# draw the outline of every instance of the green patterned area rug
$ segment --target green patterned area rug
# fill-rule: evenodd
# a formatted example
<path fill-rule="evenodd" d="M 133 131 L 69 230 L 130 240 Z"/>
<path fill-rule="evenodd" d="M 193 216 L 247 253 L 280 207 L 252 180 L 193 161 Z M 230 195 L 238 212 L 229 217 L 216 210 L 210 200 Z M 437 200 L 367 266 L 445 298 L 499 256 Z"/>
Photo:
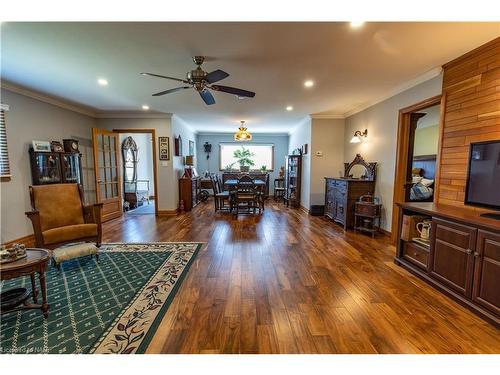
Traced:
<path fill-rule="evenodd" d="M 147 243 L 145 244 L 104 244 L 100 249 L 100 259 L 99 264 L 87 257 L 63 263 L 61 273 L 51 266 L 46 273 L 48 296 L 50 307 L 48 320 L 44 319 L 40 310 L 33 310 L 9 313 L 1 316 L 0 353 L 144 353 L 183 279 L 201 246 L 201 243 Z M 22 286 L 30 288 L 29 276 L 2 282 L 0 291 Z"/>

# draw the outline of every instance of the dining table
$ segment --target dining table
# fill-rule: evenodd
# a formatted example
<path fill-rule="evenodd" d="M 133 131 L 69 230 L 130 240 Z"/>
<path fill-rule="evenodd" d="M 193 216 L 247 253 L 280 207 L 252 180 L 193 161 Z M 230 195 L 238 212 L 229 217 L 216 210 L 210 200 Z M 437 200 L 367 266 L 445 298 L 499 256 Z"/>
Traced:
<path fill-rule="evenodd" d="M 239 182 L 238 179 L 229 179 L 224 182 L 224 188 L 226 188 L 229 192 L 231 196 L 229 200 L 230 206 L 230 211 L 232 212 L 234 207 L 235 201 L 234 203 L 235 198 L 234 198 L 238 185 Z M 260 179 L 255 179 L 254 178 L 253 183 L 258 190 L 263 193 L 266 187 L 266 182 Z"/>
<path fill-rule="evenodd" d="M 225 181 L 224 186 L 228 188 L 227 190 L 231 191 L 236 189 L 238 184 L 238 180 L 236 179 L 229 179 Z M 265 181 L 258 179 L 254 179 L 256 180 L 253 180 L 254 185 L 259 189 L 262 190 L 266 185 Z"/>

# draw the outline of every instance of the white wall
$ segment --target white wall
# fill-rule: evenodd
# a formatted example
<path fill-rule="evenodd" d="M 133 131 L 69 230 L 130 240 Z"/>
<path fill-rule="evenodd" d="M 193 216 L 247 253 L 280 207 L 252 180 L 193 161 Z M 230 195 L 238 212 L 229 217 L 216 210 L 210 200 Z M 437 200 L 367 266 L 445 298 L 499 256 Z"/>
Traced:
<path fill-rule="evenodd" d="M 289 143 L 288 150 L 290 155 L 294 149 L 302 147 L 304 144 L 308 144 L 309 152 L 302 157 L 302 167 L 301 200 L 301 204 L 304 208 L 309 209 L 310 203 L 310 190 L 311 182 L 310 184 L 311 170 L 311 118 L 307 116 L 296 128 L 292 129 L 289 135 Z"/>
<path fill-rule="evenodd" d="M 311 143 L 310 147 L 311 153 L 310 200 L 310 205 L 324 205 L 325 199 L 325 182 L 324 177 L 339 177 L 339 171 L 343 171 L 344 153 L 344 119 L 317 119 L 313 118 L 311 128 Z M 316 151 L 321 151 L 323 156 L 316 156 Z"/>
<path fill-rule="evenodd" d="M 370 107 L 345 119 L 345 130 L 344 143 L 345 147 L 344 158 L 346 162 L 350 162 L 358 152 L 367 162 L 377 162 L 377 175 L 375 195 L 380 197 L 384 208 L 382 215 L 382 228 L 390 232 L 392 214 L 397 138 L 398 116 L 400 109 L 419 102 L 423 100 L 440 94 L 442 89 L 442 75 L 440 75 Z M 368 129 L 368 137 L 364 142 L 356 144 L 349 143 L 355 131 Z"/>
<path fill-rule="evenodd" d="M 136 143 L 138 149 L 137 178 L 139 180 L 149 180 L 149 196 L 155 196 L 154 185 L 153 161 L 152 142 L 152 135 L 149 133 L 120 133 L 119 137 L 120 143 L 120 148 L 125 138 L 132 137 Z M 124 162 L 122 157 L 122 169 Z M 140 187 L 142 190 L 142 185 Z"/>
<path fill-rule="evenodd" d="M 156 137 L 165 136 L 170 137 L 170 141 L 171 161 L 158 161 L 158 150 L 156 150 L 157 165 L 158 189 L 156 193 L 156 197 L 158 201 L 158 211 L 169 211 L 177 209 L 177 201 L 174 194 L 178 189 L 176 182 L 173 177 L 173 147 L 172 128 L 170 115 L 166 115 L 162 118 L 101 118 L 97 120 L 97 127 L 110 130 L 115 129 L 155 129 Z"/>
<path fill-rule="evenodd" d="M 22 95 L 3 89 L 1 89 L 1 102 L 10 106 L 10 110 L 6 114 L 6 122 L 10 164 L 12 175 L 11 181 L 4 181 L 0 183 L 1 205 L 1 243 L 6 242 L 29 235 L 33 233 L 31 224 L 23 212 L 31 210 L 28 187 L 32 184 L 30 164 L 28 151 L 32 140 L 44 140 L 49 141 L 75 137 L 88 140 L 91 138 L 91 129 L 96 123 L 94 118 L 68 110 Z"/>
<path fill-rule="evenodd" d="M 186 157 L 189 153 L 189 141 L 195 141 L 194 150 L 194 165 L 197 166 L 196 143 L 196 133 L 191 129 L 187 123 L 178 116 L 174 115 L 172 117 L 172 139 L 180 135 L 182 140 L 182 150 L 183 156 L 176 156 L 172 156 L 173 165 L 173 179 L 176 187 L 178 187 L 178 180 L 183 175 L 185 167 L 184 162 Z M 171 192 L 177 205 L 179 201 L 179 189 L 177 188 Z M 198 171 L 198 173 L 203 173 L 203 171 Z M 172 154 L 173 155 L 174 151 L 172 147 Z"/>

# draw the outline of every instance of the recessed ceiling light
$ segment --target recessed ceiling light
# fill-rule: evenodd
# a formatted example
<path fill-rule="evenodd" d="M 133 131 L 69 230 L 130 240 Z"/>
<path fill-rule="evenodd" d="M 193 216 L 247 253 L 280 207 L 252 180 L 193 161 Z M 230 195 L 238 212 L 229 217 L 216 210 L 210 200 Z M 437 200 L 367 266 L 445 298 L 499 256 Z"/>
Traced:
<path fill-rule="evenodd" d="M 307 80 L 304 82 L 304 86 L 309 88 L 314 86 L 314 82 L 311 80 Z"/>
<path fill-rule="evenodd" d="M 293 106 L 287 106 L 286 109 L 288 111 L 292 111 L 293 110 Z"/>
<path fill-rule="evenodd" d="M 351 27 L 354 28 L 358 28 L 362 26 L 366 22 L 362 21 L 352 21 L 350 24 Z"/>
<path fill-rule="evenodd" d="M 148 110 L 151 108 L 147 105 L 142 105 L 142 109 L 144 110 Z"/>
<path fill-rule="evenodd" d="M 97 81 L 100 86 L 106 86 L 108 85 L 108 81 L 107 80 L 103 78 L 99 78 L 98 81 Z"/>

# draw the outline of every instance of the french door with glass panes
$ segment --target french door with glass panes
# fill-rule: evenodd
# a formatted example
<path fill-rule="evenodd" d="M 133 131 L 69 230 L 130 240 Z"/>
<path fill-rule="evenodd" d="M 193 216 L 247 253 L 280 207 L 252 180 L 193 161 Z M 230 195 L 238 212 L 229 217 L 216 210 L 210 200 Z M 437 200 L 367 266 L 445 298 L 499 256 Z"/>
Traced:
<path fill-rule="evenodd" d="M 102 220 L 105 221 L 122 216 L 122 199 L 120 169 L 120 155 L 119 138 L 118 134 L 108 130 L 93 128 L 92 133 L 94 162 L 96 186 L 96 201 L 103 204 L 102 216 Z"/>

